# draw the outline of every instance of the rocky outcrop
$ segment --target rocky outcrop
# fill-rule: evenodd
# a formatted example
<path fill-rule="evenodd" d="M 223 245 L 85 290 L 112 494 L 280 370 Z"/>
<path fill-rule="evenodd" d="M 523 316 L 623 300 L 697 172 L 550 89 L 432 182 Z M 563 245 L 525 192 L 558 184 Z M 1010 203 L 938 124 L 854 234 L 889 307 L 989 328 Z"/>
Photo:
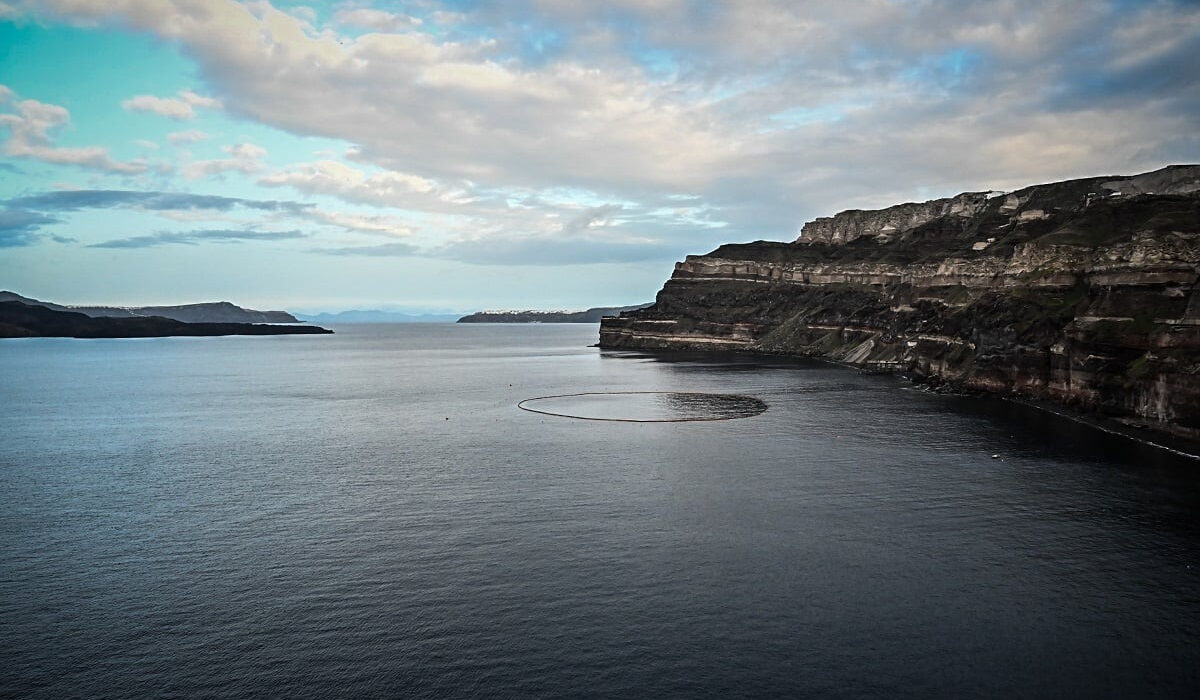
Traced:
<path fill-rule="evenodd" d="M 25 297 L 10 291 L 0 291 L 0 301 L 13 301 L 45 307 L 53 310 L 80 313 L 97 318 L 131 318 L 157 316 L 187 323 L 301 323 L 298 319 L 284 311 L 262 311 L 243 308 L 226 301 L 167 306 L 117 307 L 95 306 L 67 306 Z"/>
<path fill-rule="evenodd" d="M 251 324 L 245 323 L 188 323 L 157 316 L 119 317 L 92 317 L 81 313 L 55 310 L 39 305 L 24 304 L 18 301 L 0 301 L 0 338 L 39 337 L 112 338 L 189 336 L 312 334 L 327 334 L 333 332 L 316 326 Z"/>
<path fill-rule="evenodd" d="M 830 217 L 822 217 L 803 225 L 799 241 L 838 244 L 848 243 L 866 235 L 884 243 L 897 233 L 915 228 L 942 217 L 956 217 L 967 220 L 986 206 L 990 193 L 964 193 L 952 198 L 937 199 L 922 203 L 905 203 L 877 211 L 847 210 Z"/>
<path fill-rule="evenodd" d="M 1175 166 L 1132 177 L 1101 177 L 1035 186 L 1009 193 L 977 193 L 874 211 L 846 212 L 805 225 L 798 241 L 728 245 L 681 262 L 650 308 L 601 321 L 600 346 L 610 348 L 745 350 L 820 357 L 874 370 L 900 372 L 929 384 L 1053 401 L 1082 411 L 1192 439 L 1200 436 L 1200 166 Z"/>

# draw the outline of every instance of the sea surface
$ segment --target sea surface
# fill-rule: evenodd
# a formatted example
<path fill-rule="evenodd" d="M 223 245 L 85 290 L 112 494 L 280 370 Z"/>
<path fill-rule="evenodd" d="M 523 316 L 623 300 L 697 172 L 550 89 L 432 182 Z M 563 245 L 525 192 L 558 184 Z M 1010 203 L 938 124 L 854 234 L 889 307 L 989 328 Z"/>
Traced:
<path fill-rule="evenodd" d="M 598 351 L 596 325 L 422 325 L 335 326 L 336 336 L 0 341 L 0 696 L 29 698 L 220 697 L 885 697 L 1200 697 L 1200 462 L 1002 400 L 930 395 L 901 381 L 824 364 L 753 358 Z M 713 393 L 756 397 L 770 406 L 758 415 L 726 421 L 678 422 L 588 421 L 518 410 L 522 399 L 593 392 Z"/>

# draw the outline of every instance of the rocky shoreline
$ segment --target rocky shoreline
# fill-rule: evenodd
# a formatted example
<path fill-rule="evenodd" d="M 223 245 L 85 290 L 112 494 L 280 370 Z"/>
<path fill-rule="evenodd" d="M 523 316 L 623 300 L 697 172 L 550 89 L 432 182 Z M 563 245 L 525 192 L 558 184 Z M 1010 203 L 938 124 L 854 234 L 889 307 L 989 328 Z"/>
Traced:
<path fill-rule="evenodd" d="M 1200 166 L 1175 166 L 1137 176 L 1091 178 L 1034 186 L 1009 193 L 983 192 L 872 211 L 849 211 L 807 223 L 796 241 L 735 244 L 680 262 L 651 307 L 601 321 L 600 344 L 602 348 L 740 350 L 822 358 L 865 369 L 900 373 L 931 386 L 984 392 L 1066 407 L 1074 412 L 1192 440 L 1200 437 Z"/>

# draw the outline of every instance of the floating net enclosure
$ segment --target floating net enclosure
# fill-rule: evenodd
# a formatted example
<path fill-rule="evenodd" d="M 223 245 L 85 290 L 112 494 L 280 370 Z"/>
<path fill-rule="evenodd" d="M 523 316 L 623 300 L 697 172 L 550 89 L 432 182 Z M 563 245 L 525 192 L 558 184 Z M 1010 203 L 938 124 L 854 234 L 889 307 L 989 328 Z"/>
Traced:
<path fill-rule="evenodd" d="M 730 420 L 755 416 L 764 412 L 769 406 L 759 399 L 745 395 L 690 392 L 588 392 L 582 393 L 537 397 L 523 400 L 516 405 L 526 411 L 554 416 L 587 420 L 630 422 L 678 422 Z"/>

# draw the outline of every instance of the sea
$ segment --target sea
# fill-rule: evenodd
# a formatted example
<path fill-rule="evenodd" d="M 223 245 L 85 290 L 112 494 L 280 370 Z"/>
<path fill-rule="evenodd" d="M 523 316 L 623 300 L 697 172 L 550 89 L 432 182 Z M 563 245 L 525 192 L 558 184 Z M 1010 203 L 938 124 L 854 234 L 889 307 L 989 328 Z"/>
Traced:
<path fill-rule="evenodd" d="M 334 325 L 335 336 L 0 340 L 0 696 L 16 698 L 458 698 L 821 698 L 1183 698 L 1200 696 L 1200 461 L 1009 401 L 927 393 L 896 377 L 869 375 L 829 364 L 754 356 L 618 352 L 598 349 L 596 325 Z M 712 395 L 755 398 L 766 406 L 725 420 L 669 420 L 682 404 L 655 397 Z M 569 396 L 549 414 L 517 408 L 526 399 Z M 691 419 L 708 409 L 684 400 Z"/>

